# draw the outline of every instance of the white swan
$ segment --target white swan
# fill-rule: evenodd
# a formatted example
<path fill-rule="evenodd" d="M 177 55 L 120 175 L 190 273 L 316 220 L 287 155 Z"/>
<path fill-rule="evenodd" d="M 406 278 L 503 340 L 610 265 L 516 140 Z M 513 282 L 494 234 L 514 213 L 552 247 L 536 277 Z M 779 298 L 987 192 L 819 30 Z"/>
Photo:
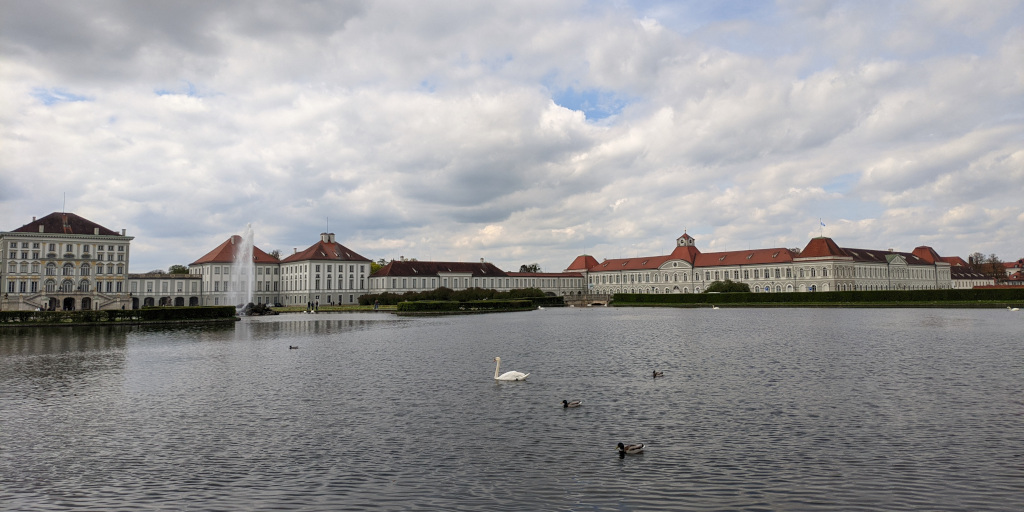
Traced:
<path fill-rule="evenodd" d="M 1019 308 L 1012 308 L 1008 306 L 1007 309 L 1007 310 L 1017 312 L 1015 311 L 1019 311 Z"/>
<path fill-rule="evenodd" d="M 503 374 L 499 375 L 500 363 L 500 357 L 495 357 L 494 360 L 496 362 L 496 366 L 494 376 L 494 380 L 512 381 L 516 381 L 525 380 L 529 375 L 528 373 L 526 374 L 516 371 L 509 371 Z"/>

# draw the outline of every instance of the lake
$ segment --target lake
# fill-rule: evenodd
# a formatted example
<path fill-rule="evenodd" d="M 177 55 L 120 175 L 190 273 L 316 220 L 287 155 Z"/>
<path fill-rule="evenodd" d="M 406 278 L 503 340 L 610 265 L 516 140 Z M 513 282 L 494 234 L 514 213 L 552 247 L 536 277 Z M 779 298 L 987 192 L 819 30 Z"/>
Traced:
<path fill-rule="evenodd" d="M 244 319 L 235 325 L 178 328 L 124 327 L 0 330 L 0 509 L 9 510 L 873 510 L 1021 510 L 1024 506 L 1024 314 L 998 310 L 882 309 L 675 309 L 598 307 L 436 318 L 399 318 L 387 313 L 296 314 Z M 531 373 L 525 382 L 495 382 L 493 357 L 502 357 L 502 369 Z M 619 457 L 617 442 L 647 444 L 643 454 Z M 581 408 L 563 409 L 562 400 L 583 399 Z"/>

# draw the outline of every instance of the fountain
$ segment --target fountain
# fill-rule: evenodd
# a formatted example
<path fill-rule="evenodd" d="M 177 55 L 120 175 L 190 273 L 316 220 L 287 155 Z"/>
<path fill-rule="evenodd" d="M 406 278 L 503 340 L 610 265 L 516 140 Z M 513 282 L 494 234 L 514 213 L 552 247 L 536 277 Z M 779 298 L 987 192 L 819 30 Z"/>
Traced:
<path fill-rule="evenodd" d="M 230 239 L 234 245 L 233 256 L 233 263 L 229 280 L 228 303 L 235 305 L 240 311 L 248 304 L 252 302 L 253 292 L 255 281 L 255 270 L 253 249 L 254 245 L 253 240 L 254 236 L 251 224 L 247 225 L 241 236 L 234 236 Z"/>

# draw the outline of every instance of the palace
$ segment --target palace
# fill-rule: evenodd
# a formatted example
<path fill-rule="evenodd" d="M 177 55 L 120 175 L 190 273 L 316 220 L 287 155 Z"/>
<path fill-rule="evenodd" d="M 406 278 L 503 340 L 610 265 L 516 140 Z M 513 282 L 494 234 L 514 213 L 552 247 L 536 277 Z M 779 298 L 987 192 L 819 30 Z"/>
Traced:
<path fill-rule="evenodd" d="M 0 232 L 0 286 L 4 293 L 1 308 L 7 310 L 60 309 L 117 309 L 127 306 L 126 281 L 133 237 L 127 236 L 124 229 L 119 233 L 71 213 L 55 212 L 8 232 Z"/>
<path fill-rule="evenodd" d="M 832 239 L 825 237 L 813 238 L 800 253 L 784 248 L 704 253 L 698 250 L 692 237 L 685 233 L 676 240 L 676 248 L 668 255 L 606 260 L 599 262 L 588 254 L 577 257 L 565 271 L 585 274 L 589 292 L 603 294 L 626 293 L 652 294 L 667 293 L 699 293 L 714 281 L 730 280 L 747 284 L 752 292 L 796 292 L 905 289 L 952 289 L 951 258 L 942 258 L 930 247 L 922 246 L 909 253 L 892 251 L 840 248 Z"/>
<path fill-rule="evenodd" d="M 767 293 L 860 290 L 911 290 L 961 288 L 994 285 L 994 280 L 974 272 L 960 257 L 941 257 L 929 246 L 916 247 L 912 252 L 843 248 L 827 237 L 814 238 L 799 252 L 784 248 L 702 253 L 691 236 L 684 232 L 671 254 L 598 261 L 590 255 L 579 255 L 564 271 L 551 273 L 505 272 L 489 262 L 455 262 L 394 260 L 371 274 L 371 261 L 337 242 L 333 233 L 321 233 L 319 241 L 282 259 L 253 246 L 251 264 L 239 265 L 236 248 L 244 242 L 235 234 L 190 264 L 188 274 L 128 274 L 131 238 L 71 213 L 53 213 L 14 230 L 0 233 L 0 288 L 3 292 L 0 310 L 114 309 L 162 306 L 236 305 L 246 297 L 259 304 L 357 304 L 362 294 L 420 292 L 443 287 L 453 289 L 484 288 L 502 291 L 535 287 L 548 294 L 568 297 L 595 294 L 635 293 L 648 294 L 699 293 L 716 281 L 730 280 L 747 284 L 752 292 Z"/>

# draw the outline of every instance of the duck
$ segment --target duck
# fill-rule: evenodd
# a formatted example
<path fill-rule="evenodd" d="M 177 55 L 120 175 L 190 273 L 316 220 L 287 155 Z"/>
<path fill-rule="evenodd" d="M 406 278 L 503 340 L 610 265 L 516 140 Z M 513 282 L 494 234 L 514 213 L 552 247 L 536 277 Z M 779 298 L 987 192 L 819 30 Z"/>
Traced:
<path fill-rule="evenodd" d="M 617 449 L 620 454 L 639 454 L 643 452 L 645 444 L 641 443 L 637 444 L 631 444 L 625 445 L 621 442 L 617 444 Z"/>
<path fill-rule="evenodd" d="M 494 376 L 494 380 L 509 381 L 521 381 L 526 379 L 531 374 L 514 371 L 509 371 L 499 375 L 500 363 L 500 357 L 495 357 L 496 366 Z"/>
<path fill-rule="evenodd" d="M 573 408 L 580 407 L 582 403 L 582 400 L 574 400 L 572 401 L 562 400 L 563 408 Z"/>
<path fill-rule="evenodd" d="M 296 346 L 293 346 L 289 345 L 289 349 L 297 349 L 300 347 Z"/>
<path fill-rule="evenodd" d="M 655 370 L 653 371 L 652 372 L 652 377 L 654 378 L 661 377 L 664 375 L 663 372 Z"/>

